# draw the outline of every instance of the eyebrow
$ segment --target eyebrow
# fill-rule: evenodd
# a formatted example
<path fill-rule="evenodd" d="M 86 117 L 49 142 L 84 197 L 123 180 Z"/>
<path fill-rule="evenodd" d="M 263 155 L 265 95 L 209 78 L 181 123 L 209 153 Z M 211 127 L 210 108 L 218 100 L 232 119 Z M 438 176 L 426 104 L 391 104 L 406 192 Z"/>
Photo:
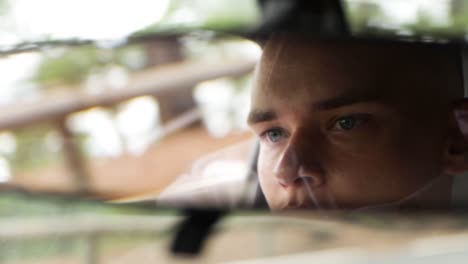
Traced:
<path fill-rule="evenodd" d="M 340 96 L 332 98 L 319 102 L 312 103 L 312 109 L 318 111 L 322 111 L 329 110 L 349 105 L 360 103 L 375 101 L 379 101 L 379 96 L 374 93 L 360 93 L 356 94 L 353 94 Z"/>
<path fill-rule="evenodd" d="M 271 110 L 261 110 L 255 109 L 251 111 L 250 112 L 247 119 L 247 123 L 251 125 L 256 123 L 273 121 L 274 120 L 278 118 L 278 117 L 277 113 Z"/>
<path fill-rule="evenodd" d="M 348 95 L 340 96 L 322 101 L 312 103 L 311 108 L 316 111 L 323 111 L 330 110 L 353 104 L 375 101 L 379 98 L 374 94 L 354 94 L 352 95 Z M 272 110 L 266 110 L 254 109 L 250 111 L 247 120 L 247 124 L 252 125 L 257 123 L 273 121 L 278 118 L 278 114 Z"/>

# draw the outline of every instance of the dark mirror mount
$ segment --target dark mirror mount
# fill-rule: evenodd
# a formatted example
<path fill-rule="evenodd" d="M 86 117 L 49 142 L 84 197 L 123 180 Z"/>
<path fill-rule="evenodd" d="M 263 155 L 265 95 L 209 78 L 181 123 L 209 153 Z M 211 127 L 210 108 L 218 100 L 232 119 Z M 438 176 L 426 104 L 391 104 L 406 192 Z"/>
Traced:
<path fill-rule="evenodd" d="M 318 34 L 332 36 L 345 36 L 349 35 L 349 28 L 345 16 L 341 1 L 337 0 L 322 0 L 318 1 L 300 0 L 259 0 L 258 2 L 262 15 L 262 21 L 257 29 L 255 33 L 260 34 L 269 34 L 275 32 L 281 32 L 307 34 Z"/>

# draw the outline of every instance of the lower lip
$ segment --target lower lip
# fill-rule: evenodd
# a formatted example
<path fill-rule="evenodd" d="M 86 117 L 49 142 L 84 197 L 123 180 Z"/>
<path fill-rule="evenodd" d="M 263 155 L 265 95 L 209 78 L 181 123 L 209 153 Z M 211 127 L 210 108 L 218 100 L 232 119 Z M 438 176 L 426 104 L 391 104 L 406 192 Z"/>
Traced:
<path fill-rule="evenodd" d="M 290 210 L 296 210 L 306 208 L 304 205 L 296 204 L 292 204 L 294 205 L 288 205 L 283 209 Z"/>
<path fill-rule="evenodd" d="M 296 204 L 294 205 L 289 205 L 284 208 L 284 209 L 289 210 L 295 210 L 310 209 L 314 209 L 314 207 L 308 206 L 305 204 Z"/>

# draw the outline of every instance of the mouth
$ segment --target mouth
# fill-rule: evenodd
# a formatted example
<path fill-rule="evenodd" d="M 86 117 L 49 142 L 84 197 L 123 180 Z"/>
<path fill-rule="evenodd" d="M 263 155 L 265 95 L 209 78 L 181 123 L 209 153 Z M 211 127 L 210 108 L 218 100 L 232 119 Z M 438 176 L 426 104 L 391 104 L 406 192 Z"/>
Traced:
<path fill-rule="evenodd" d="M 287 210 L 292 209 L 292 210 L 305 209 L 316 209 L 318 210 L 327 208 L 331 205 L 320 199 L 319 201 L 316 196 L 312 197 L 308 193 L 304 193 L 300 191 L 295 192 L 290 187 L 290 191 L 288 188 L 288 193 L 286 198 L 284 201 L 283 208 Z"/>
<path fill-rule="evenodd" d="M 308 205 L 308 203 L 304 201 L 301 201 L 297 199 L 290 199 L 283 208 L 287 210 L 294 209 L 292 210 L 299 209 L 303 209 L 312 208 L 312 206 Z"/>
<path fill-rule="evenodd" d="M 290 204 L 286 205 L 283 209 L 284 210 L 294 210 L 311 209 L 315 209 L 315 207 L 305 204 Z"/>
<path fill-rule="evenodd" d="M 332 201 L 327 200 L 326 194 L 324 194 L 324 190 L 312 190 L 308 188 L 303 184 L 291 185 L 287 183 L 280 181 L 276 181 L 278 187 L 282 190 L 277 190 L 282 194 L 279 196 L 282 196 L 280 200 L 282 200 L 279 207 L 282 210 L 314 209 L 324 209 L 324 207 L 333 207 Z"/>

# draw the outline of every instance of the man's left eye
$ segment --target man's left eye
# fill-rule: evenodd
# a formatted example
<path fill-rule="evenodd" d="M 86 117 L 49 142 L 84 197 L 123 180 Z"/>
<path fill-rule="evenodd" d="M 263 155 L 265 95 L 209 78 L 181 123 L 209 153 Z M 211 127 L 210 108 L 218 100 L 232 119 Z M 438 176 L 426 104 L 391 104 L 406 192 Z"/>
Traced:
<path fill-rule="evenodd" d="M 332 127 L 332 130 L 345 131 L 349 131 L 363 124 L 367 119 L 366 117 L 362 116 L 345 116 L 347 117 L 342 117 L 336 120 Z"/>

